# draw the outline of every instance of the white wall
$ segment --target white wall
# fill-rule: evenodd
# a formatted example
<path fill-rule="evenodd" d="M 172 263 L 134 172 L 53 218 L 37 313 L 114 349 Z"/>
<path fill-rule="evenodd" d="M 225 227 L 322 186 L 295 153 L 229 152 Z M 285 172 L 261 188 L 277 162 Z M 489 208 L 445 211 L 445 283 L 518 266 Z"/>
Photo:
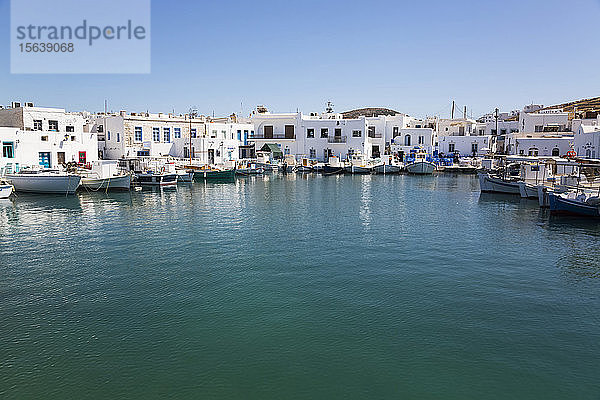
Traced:
<path fill-rule="evenodd" d="M 460 156 L 473 156 L 473 144 L 477 144 L 477 156 L 481 156 L 485 155 L 490 147 L 491 135 L 485 135 L 483 136 L 444 136 L 439 138 L 439 152 L 448 155 L 458 152 Z M 452 144 L 455 152 L 451 151 Z"/>
<path fill-rule="evenodd" d="M 96 133 L 75 132 L 71 133 L 59 132 L 35 131 L 25 131 L 14 128 L 0 128 L 0 140 L 3 146 L 6 143 L 13 143 L 13 158 L 4 157 L 4 153 L 0 153 L 0 167 L 5 167 L 7 163 L 17 164 L 21 167 L 28 166 L 39 166 L 39 152 L 50 152 L 50 162 L 52 168 L 59 167 L 58 163 L 59 153 L 64 153 L 65 157 L 65 162 L 79 161 L 79 152 L 85 152 L 86 162 L 98 161 L 98 146 Z"/>

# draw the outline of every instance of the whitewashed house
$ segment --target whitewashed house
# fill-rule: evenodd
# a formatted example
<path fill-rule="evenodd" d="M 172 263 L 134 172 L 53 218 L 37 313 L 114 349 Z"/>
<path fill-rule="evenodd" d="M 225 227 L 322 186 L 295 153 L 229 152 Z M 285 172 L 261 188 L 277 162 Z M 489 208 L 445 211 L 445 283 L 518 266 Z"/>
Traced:
<path fill-rule="evenodd" d="M 54 168 L 69 162 L 75 162 L 83 164 L 98 160 L 98 145 L 97 134 L 91 131 L 85 113 L 72 113 L 60 108 L 35 107 L 30 103 L 25 104 L 13 103 L 11 107 L 0 109 L 0 140 L 2 144 L 2 157 L 0 161 L 0 167 L 8 166 L 14 169 L 26 166 L 40 166 L 46 168 Z"/>
<path fill-rule="evenodd" d="M 492 135 L 487 133 L 486 128 L 486 123 L 477 121 L 469 118 L 457 118 L 453 119 L 440 119 L 438 126 L 438 147 L 439 153 L 446 155 L 452 155 L 457 154 L 460 156 L 482 156 L 490 152 L 492 144 Z"/>
<path fill-rule="evenodd" d="M 159 113 L 129 113 L 121 111 L 117 114 L 98 114 L 93 117 L 94 124 L 93 130 L 102 134 L 104 141 L 100 140 L 100 147 L 104 159 L 114 159 L 147 156 L 155 157 L 168 156 L 183 158 L 191 158 L 201 163 L 219 164 L 229 160 L 235 160 L 239 158 L 239 145 L 244 131 L 247 137 L 252 128 L 251 124 L 240 122 L 235 115 L 225 118 L 213 119 L 204 116 L 190 117 L 186 115 L 179 115 Z"/>
<path fill-rule="evenodd" d="M 600 114 L 598 114 L 595 124 L 580 124 L 574 136 L 574 150 L 579 157 L 597 159 L 595 158 L 600 158 Z"/>

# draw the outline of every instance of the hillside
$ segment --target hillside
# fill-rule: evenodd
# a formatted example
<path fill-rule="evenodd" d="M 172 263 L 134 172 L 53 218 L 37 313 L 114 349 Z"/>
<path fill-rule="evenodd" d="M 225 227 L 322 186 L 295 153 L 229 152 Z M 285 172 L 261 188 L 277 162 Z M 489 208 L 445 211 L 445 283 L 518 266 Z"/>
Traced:
<path fill-rule="evenodd" d="M 390 109 L 374 107 L 370 107 L 368 108 L 364 108 L 347 111 L 342 113 L 344 119 L 348 119 L 357 118 L 361 116 L 369 117 L 378 116 L 398 115 L 402 113 Z"/>

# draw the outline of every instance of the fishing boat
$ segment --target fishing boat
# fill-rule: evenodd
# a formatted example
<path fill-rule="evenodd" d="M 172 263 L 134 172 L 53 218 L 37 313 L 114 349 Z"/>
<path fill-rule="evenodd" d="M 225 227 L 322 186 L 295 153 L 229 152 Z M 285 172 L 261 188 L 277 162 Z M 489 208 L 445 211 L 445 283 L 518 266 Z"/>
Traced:
<path fill-rule="evenodd" d="M 12 185 L 0 184 L 0 199 L 4 199 L 9 198 L 13 191 L 13 187 Z"/>
<path fill-rule="evenodd" d="M 419 175 L 428 174 L 432 174 L 436 169 L 436 165 L 432 162 L 428 161 L 427 157 L 427 153 L 421 149 L 415 153 L 414 160 L 406 164 L 405 168 L 408 173 L 413 174 L 421 174 Z"/>
<path fill-rule="evenodd" d="M 299 173 L 310 173 L 314 171 L 314 170 L 309 159 L 305 157 L 300 160 L 300 164 L 295 165 L 295 171 Z"/>
<path fill-rule="evenodd" d="M 331 156 L 328 158 L 328 162 L 323 165 L 322 172 L 325 176 L 326 175 L 340 174 L 344 172 L 344 167 L 337 156 Z"/>
<path fill-rule="evenodd" d="M 505 177 L 489 173 L 480 173 L 478 176 L 480 184 L 480 188 L 481 192 L 486 193 L 500 193 L 513 194 L 520 195 L 520 188 L 519 184 L 520 180 L 516 178 L 512 177 Z"/>
<path fill-rule="evenodd" d="M 231 180 L 235 178 L 236 170 L 234 169 L 225 169 L 221 170 L 217 169 L 213 169 L 209 170 L 205 170 L 203 173 L 203 178 L 207 180 Z"/>
<path fill-rule="evenodd" d="M 131 174 L 119 173 L 118 168 L 118 161 L 114 160 L 99 160 L 91 163 L 91 169 L 81 169 L 77 172 L 82 176 L 81 183 L 81 187 L 85 189 L 93 191 L 104 190 L 129 190 L 131 185 Z"/>
<path fill-rule="evenodd" d="M 344 168 L 345 172 L 353 174 L 369 174 L 374 172 L 374 165 L 366 161 L 365 161 L 364 157 L 361 153 L 357 152 L 349 156 L 348 164 Z"/>
<path fill-rule="evenodd" d="M 401 172 L 402 168 L 402 164 L 395 162 L 394 157 L 390 155 L 385 156 L 380 164 L 375 165 L 374 172 L 378 174 L 395 174 Z"/>
<path fill-rule="evenodd" d="M 15 192 L 19 192 L 48 194 L 74 194 L 81 182 L 81 176 L 76 174 L 63 172 L 56 170 L 28 170 L 24 169 L 17 173 L 5 175 L 4 179 L 13 186 Z"/>
<path fill-rule="evenodd" d="M 568 214 L 600 218 L 600 197 L 598 193 L 589 193 L 583 192 L 578 194 L 577 191 L 571 191 L 564 193 L 548 192 L 550 211 L 551 213 L 560 214 Z"/>
<path fill-rule="evenodd" d="M 135 180 L 139 185 L 144 186 L 164 187 L 169 186 L 173 186 L 177 184 L 177 173 L 165 173 L 149 172 L 137 174 Z"/>
<path fill-rule="evenodd" d="M 264 169 L 258 166 L 254 163 L 245 163 L 240 166 L 240 167 L 235 169 L 235 174 L 244 176 L 255 175 L 263 174 L 264 173 Z"/>

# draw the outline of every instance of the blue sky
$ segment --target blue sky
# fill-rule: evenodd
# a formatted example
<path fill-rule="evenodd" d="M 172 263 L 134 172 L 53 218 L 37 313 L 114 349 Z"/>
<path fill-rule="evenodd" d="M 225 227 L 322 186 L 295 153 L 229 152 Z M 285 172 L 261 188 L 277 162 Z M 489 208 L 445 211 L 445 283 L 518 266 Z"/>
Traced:
<path fill-rule="evenodd" d="M 337 112 L 365 106 L 384 106 L 416 116 L 435 115 L 448 116 L 452 99 L 477 116 L 498 107 L 505 110 L 519 108 L 531 102 L 548 104 L 600 95 L 600 52 L 597 26 L 600 15 L 600 0 L 488 1 L 376 1 L 367 2 L 306 0 L 301 2 L 273 1 L 152 1 L 152 73 L 144 75 L 10 75 L 9 44 L 9 0 L 0 0 L 0 90 L 0 103 L 7 104 L 13 100 L 32 100 L 38 105 L 64 107 L 70 110 L 102 111 L 104 99 L 108 100 L 110 109 L 117 110 L 184 113 L 192 104 L 203 114 L 223 115 L 242 110 L 246 115 L 256 104 L 263 104 L 273 111 L 322 111 L 327 100 L 332 100 Z"/>

